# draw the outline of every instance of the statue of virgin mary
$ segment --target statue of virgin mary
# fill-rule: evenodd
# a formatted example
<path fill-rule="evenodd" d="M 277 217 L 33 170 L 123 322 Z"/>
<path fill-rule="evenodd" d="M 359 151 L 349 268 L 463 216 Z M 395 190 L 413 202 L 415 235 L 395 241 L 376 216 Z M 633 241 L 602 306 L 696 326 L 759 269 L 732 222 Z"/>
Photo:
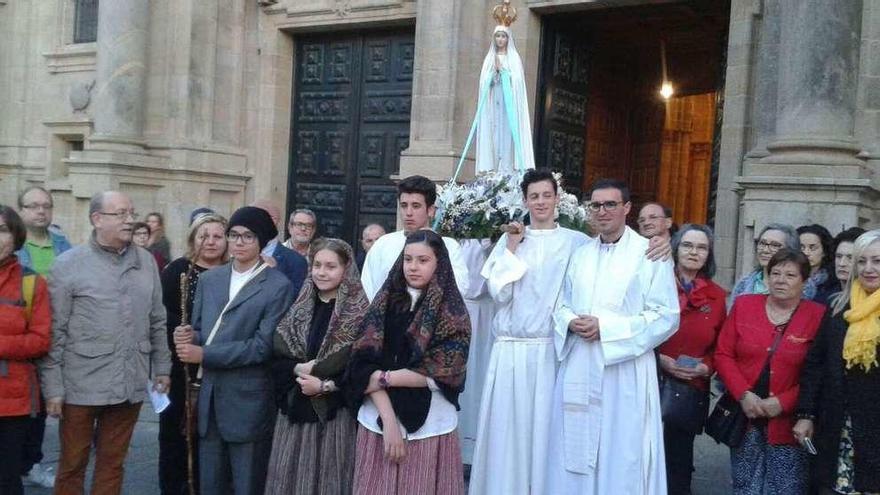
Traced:
<path fill-rule="evenodd" d="M 480 77 L 478 127 L 476 162 L 476 173 L 495 171 L 505 173 L 521 172 L 535 167 L 530 120 L 522 60 L 517 51 L 509 25 L 498 25 L 494 30 L 492 43 L 483 63 Z"/>

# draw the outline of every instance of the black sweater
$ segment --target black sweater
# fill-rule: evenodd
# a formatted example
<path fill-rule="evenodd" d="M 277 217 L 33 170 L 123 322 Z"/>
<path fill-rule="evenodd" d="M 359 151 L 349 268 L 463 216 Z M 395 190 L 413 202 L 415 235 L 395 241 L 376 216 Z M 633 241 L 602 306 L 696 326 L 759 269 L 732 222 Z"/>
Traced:
<path fill-rule="evenodd" d="M 825 315 L 816 339 L 809 351 L 801 374 L 798 413 L 815 416 L 815 444 L 818 451 L 812 471 L 818 482 L 825 487 L 832 487 L 836 478 L 841 432 L 847 415 L 851 417 L 854 458 L 854 488 L 861 492 L 880 492 L 880 369 L 875 367 L 866 373 L 860 366 L 846 370 L 842 352 L 848 324 L 843 317 L 844 311 L 832 317 L 830 309 Z"/>

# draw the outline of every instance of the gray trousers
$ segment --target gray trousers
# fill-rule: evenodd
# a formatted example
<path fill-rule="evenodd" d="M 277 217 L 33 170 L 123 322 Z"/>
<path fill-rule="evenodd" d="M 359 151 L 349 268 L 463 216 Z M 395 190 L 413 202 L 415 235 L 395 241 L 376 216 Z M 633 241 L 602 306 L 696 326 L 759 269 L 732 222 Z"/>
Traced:
<path fill-rule="evenodd" d="M 221 438 L 212 406 L 206 435 L 199 440 L 200 492 L 206 495 L 220 494 L 251 495 L 263 495 L 264 491 L 272 442 L 271 438 L 255 442 L 242 443 L 226 442 Z"/>

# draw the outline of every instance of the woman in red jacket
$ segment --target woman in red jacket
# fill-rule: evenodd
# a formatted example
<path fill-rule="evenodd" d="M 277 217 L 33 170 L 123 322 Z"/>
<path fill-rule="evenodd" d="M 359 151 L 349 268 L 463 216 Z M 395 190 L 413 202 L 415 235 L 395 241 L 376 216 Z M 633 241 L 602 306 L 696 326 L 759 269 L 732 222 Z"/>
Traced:
<path fill-rule="evenodd" d="M 734 493 L 741 494 L 806 494 L 808 487 L 808 454 L 799 447 L 792 433 L 799 390 L 799 377 L 807 352 L 817 333 L 825 307 L 801 297 L 803 286 L 810 274 L 810 263 L 801 252 L 783 248 L 774 255 L 768 264 L 770 294 L 766 295 L 744 295 L 737 298 L 720 333 L 715 354 L 715 366 L 729 393 L 738 399 L 750 423 L 741 445 L 730 450 Z"/>
<path fill-rule="evenodd" d="M 715 270 L 713 233 L 709 226 L 686 224 L 673 237 L 671 242 L 674 258 L 681 314 L 679 328 L 673 336 L 657 349 L 663 387 L 671 387 L 676 380 L 698 390 L 699 394 L 681 396 L 691 400 L 699 398 L 707 407 L 709 398 L 709 378 L 713 372 L 713 354 L 717 337 L 726 315 L 725 290 L 712 281 Z M 702 424 L 692 425 L 684 418 L 676 417 L 675 411 L 664 411 L 664 439 L 668 493 L 673 494 L 689 494 L 693 469 L 693 441 Z M 664 396 L 673 389 L 664 390 Z"/>
<path fill-rule="evenodd" d="M 48 292 L 45 282 L 34 274 L 26 272 L 13 253 L 23 246 L 26 236 L 25 226 L 15 211 L 8 206 L 0 205 L 0 460 L 0 494 L 22 495 L 21 468 L 22 452 L 30 416 L 38 413 L 40 395 L 35 366 L 30 361 L 47 353 L 50 342 L 50 314 Z M 35 277 L 32 294 L 28 294 L 22 277 L 27 274 Z"/>

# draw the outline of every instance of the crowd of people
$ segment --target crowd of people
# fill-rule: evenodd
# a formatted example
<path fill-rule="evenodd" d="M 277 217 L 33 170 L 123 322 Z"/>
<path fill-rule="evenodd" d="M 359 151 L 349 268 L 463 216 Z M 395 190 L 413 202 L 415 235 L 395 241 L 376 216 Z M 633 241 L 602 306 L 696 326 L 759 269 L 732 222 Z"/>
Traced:
<path fill-rule="evenodd" d="M 319 234 L 319 217 L 307 208 L 290 212 L 282 242 L 283 212 L 269 200 L 258 200 L 225 218 L 206 206 L 191 213 L 182 256 L 172 259 L 162 214 L 151 212 L 141 224 L 131 199 L 114 190 L 94 195 L 89 204 L 90 239 L 74 248 L 52 220 L 52 194 L 37 186 L 21 192 L 17 208 L 0 205 L 0 459 L 0 494 L 23 494 L 23 484 L 54 485 L 56 494 L 83 494 L 89 457 L 94 452 L 93 494 L 120 494 L 130 440 L 147 393 L 167 394 L 171 402 L 160 414 L 158 475 L 162 494 L 524 494 L 689 493 L 694 469 L 694 439 L 704 431 L 730 447 L 732 487 L 736 494 L 880 493 L 880 377 L 876 368 L 880 327 L 880 232 L 850 228 L 834 236 L 821 226 L 769 223 L 755 236 L 754 267 L 729 293 L 712 279 L 716 268 L 712 228 L 696 224 L 674 225 L 669 207 L 645 203 L 629 228 L 630 192 L 625 182 L 597 180 L 587 195 L 592 237 L 556 224 L 557 182 L 548 171 L 529 170 L 520 184 L 529 220 L 507 224 L 476 268 L 457 240 L 430 231 L 437 196 L 434 182 L 417 175 L 398 183 L 398 213 L 404 229 L 389 233 L 379 224 L 365 225 L 359 247 Z M 46 415 L 59 418 L 60 456 L 56 474 L 41 463 Z M 476 437 L 469 480 L 466 485 L 458 418 L 465 414 L 475 417 Z M 492 307 L 492 322 L 480 326 L 469 304 L 477 290 L 481 286 Z M 465 385 L 482 387 L 477 408 L 461 410 Z M 486 356 L 470 352 L 476 335 L 492 334 Z M 480 376 L 468 376 L 468 359 L 486 359 Z M 712 409 L 713 389 L 722 394 Z"/>

